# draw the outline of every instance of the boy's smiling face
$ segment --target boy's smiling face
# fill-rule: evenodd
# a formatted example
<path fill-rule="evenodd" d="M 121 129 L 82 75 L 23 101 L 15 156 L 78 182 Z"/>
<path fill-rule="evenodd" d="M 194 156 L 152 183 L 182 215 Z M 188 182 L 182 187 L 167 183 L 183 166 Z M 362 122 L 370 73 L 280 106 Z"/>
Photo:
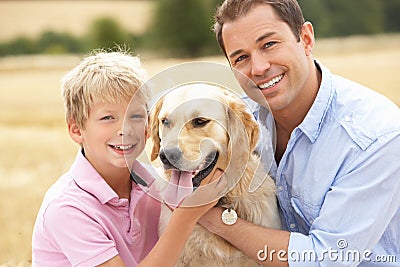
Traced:
<path fill-rule="evenodd" d="M 88 118 L 83 129 L 74 124 L 69 124 L 70 134 L 74 141 L 82 145 L 85 155 L 88 160 L 101 175 L 106 175 L 116 168 L 127 168 L 127 163 L 131 165 L 138 156 L 144 150 L 147 132 L 147 112 L 145 104 L 141 97 L 134 97 L 130 103 L 126 102 L 120 103 L 102 103 L 94 104 L 90 110 Z"/>

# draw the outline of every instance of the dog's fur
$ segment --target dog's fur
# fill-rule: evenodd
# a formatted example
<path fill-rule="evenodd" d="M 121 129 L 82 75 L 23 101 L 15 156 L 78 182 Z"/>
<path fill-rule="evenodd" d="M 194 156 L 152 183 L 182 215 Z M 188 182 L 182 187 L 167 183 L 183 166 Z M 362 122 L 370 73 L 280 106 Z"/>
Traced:
<path fill-rule="evenodd" d="M 239 217 L 246 220 L 265 227 L 280 228 L 281 224 L 277 206 L 275 186 L 272 180 L 261 165 L 259 156 L 254 152 L 259 136 L 259 130 L 258 125 L 242 100 L 233 93 L 225 89 L 210 84 L 194 83 L 181 86 L 162 97 L 155 105 L 150 116 L 150 127 L 152 148 L 151 157 L 152 161 L 156 160 L 161 149 L 168 147 L 176 147 L 182 151 L 182 161 L 177 164 L 188 170 L 194 169 L 203 161 L 206 156 L 214 150 L 218 150 L 219 156 L 218 161 L 211 174 L 218 168 L 222 169 L 227 178 L 229 188 L 233 188 L 218 202 L 221 207 L 233 207 Z M 257 265 L 234 247 L 221 238 L 211 233 L 201 226 L 197 225 L 186 245 L 177 266 L 250 266 Z M 194 118 L 205 118 L 211 121 L 200 127 L 196 127 L 193 121 Z M 164 214 L 160 219 L 160 229 L 164 228 L 168 221 Z M 164 208 L 162 213 L 170 213 L 169 208 Z M 162 123 L 164 119 L 168 119 L 168 124 Z M 167 180 L 170 174 L 166 171 Z M 249 189 L 256 186 L 256 190 Z"/>

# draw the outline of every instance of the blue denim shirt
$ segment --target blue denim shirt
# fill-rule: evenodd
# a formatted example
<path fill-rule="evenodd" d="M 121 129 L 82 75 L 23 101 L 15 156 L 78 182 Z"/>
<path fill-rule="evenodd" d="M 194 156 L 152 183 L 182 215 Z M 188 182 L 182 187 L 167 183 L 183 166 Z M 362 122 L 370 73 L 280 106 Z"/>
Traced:
<path fill-rule="evenodd" d="M 322 81 L 315 101 L 304 120 L 292 133 L 285 152 L 278 166 L 269 151 L 273 151 L 271 143 L 265 143 L 274 136 L 273 118 L 267 109 L 248 99 L 250 105 L 262 128 L 262 135 L 270 135 L 261 139 L 260 147 L 264 148 L 263 153 L 264 162 L 275 181 L 284 227 L 291 232 L 287 257 L 290 266 L 400 266 L 400 109 L 385 97 L 361 85 L 330 73 L 328 69 L 316 62 L 322 71 Z"/>

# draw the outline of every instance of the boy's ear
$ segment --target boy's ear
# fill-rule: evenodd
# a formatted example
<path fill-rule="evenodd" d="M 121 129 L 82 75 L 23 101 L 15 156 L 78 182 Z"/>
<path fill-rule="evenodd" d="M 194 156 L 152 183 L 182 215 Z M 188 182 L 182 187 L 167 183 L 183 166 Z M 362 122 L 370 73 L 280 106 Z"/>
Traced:
<path fill-rule="evenodd" d="M 151 148 L 150 156 L 150 160 L 153 161 L 158 157 L 160 149 L 160 144 L 161 140 L 159 136 L 159 131 L 158 116 L 163 104 L 163 99 L 159 99 L 157 103 L 155 105 L 151 113 L 150 112 L 149 128 L 150 134 L 149 132 Z"/>
<path fill-rule="evenodd" d="M 149 117 L 145 127 L 145 137 L 147 140 L 150 136 L 150 124 L 149 126 L 150 122 L 150 120 Z"/>
<path fill-rule="evenodd" d="M 74 119 L 69 119 L 67 123 L 68 127 L 68 130 L 69 134 L 73 141 L 77 143 L 78 144 L 82 144 L 82 138 L 81 127 L 76 123 Z"/>

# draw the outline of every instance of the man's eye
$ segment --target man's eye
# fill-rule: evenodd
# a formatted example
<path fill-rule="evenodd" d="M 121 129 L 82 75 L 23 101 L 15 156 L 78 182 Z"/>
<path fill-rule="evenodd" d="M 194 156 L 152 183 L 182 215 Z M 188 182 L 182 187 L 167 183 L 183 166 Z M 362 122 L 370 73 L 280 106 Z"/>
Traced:
<path fill-rule="evenodd" d="M 243 55 L 239 57 L 235 60 L 235 63 L 237 63 L 247 58 L 247 56 Z"/>
<path fill-rule="evenodd" d="M 273 41 L 269 41 L 271 42 L 267 42 L 264 46 L 264 48 L 268 48 L 273 46 L 277 43 Z"/>
<path fill-rule="evenodd" d="M 197 117 L 199 118 L 194 118 L 192 121 L 193 126 L 196 127 L 202 127 L 209 123 L 210 121 L 209 119 L 203 118 Z"/>

